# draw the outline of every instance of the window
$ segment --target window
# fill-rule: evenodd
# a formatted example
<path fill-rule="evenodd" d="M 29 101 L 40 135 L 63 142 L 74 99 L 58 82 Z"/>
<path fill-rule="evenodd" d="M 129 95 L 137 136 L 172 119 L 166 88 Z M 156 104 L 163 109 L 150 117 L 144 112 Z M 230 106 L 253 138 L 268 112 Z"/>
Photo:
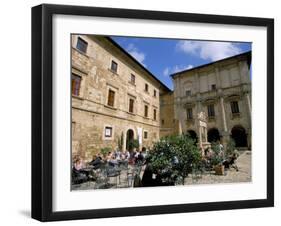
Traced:
<path fill-rule="evenodd" d="M 212 84 L 211 86 L 211 90 L 214 91 L 216 90 L 216 84 Z"/>
<path fill-rule="evenodd" d="M 108 96 L 108 100 L 107 105 L 113 107 L 114 107 L 115 92 L 113 90 L 109 89 Z"/>
<path fill-rule="evenodd" d="M 117 73 L 118 64 L 114 61 L 112 59 L 111 66 L 111 70 L 116 73 Z"/>
<path fill-rule="evenodd" d="M 154 95 L 152 96 L 156 97 L 157 93 L 156 89 L 155 91 L 154 89 Z"/>
<path fill-rule="evenodd" d="M 131 84 L 135 84 L 135 75 L 133 74 L 131 74 L 131 81 L 130 79 Z"/>
<path fill-rule="evenodd" d="M 239 113 L 239 106 L 237 101 L 233 101 L 229 104 L 231 104 L 231 110 L 233 114 L 238 113 Z"/>
<path fill-rule="evenodd" d="M 129 112 L 132 113 L 134 112 L 134 99 L 131 99 L 130 97 L 129 102 Z"/>
<path fill-rule="evenodd" d="M 165 123 L 164 119 L 162 119 L 161 122 L 162 125 L 166 124 Z"/>
<path fill-rule="evenodd" d="M 73 74 L 72 75 L 72 95 L 79 96 L 80 88 L 81 81 L 81 77 L 77 75 Z"/>
<path fill-rule="evenodd" d="M 188 120 L 193 119 L 193 117 L 192 108 L 187 108 L 187 118 Z"/>
<path fill-rule="evenodd" d="M 86 53 L 88 44 L 86 41 L 79 37 L 78 36 L 77 45 L 76 43 L 76 48 L 80 51 L 84 53 Z"/>
<path fill-rule="evenodd" d="M 112 127 L 106 126 L 105 129 L 105 137 L 112 137 Z"/>
<path fill-rule="evenodd" d="M 146 131 L 144 131 L 144 139 L 148 139 L 148 132 Z"/>
<path fill-rule="evenodd" d="M 186 96 L 191 96 L 191 90 L 186 90 Z"/>
<path fill-rule="evenodd" d="M 146 104 L 144 107 L 144 116 L 147 117 L 148 117 L 148 106 Z"/>
<path fill-rule="evenodd" d="M 157 118 L 157 112 L 155 108 L 153 114 L 153 119 L 156 120 Z"/>
<path fill-rule="evenodd" d="M 74 122 L 72 122 L 72 137 L 74 137 L 75 129 L 76 123 Z"/>
<path fill-rule="evenodd" d="M 145 91 L 148 92 L 148 84 L 145 84 Z"/>
<path fill-rule="evenodd" d="M 209 118 L 214 117 L 215 117 L 215 113 L 214 106 L 213 104 L 207 106 L 208 108 L 208 117 L 211 117 Z"/>

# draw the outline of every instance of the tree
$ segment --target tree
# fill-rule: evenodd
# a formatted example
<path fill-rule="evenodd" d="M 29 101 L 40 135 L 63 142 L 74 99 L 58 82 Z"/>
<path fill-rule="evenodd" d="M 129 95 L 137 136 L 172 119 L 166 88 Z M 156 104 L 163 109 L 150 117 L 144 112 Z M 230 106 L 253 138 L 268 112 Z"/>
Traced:
<path fill-rule="evenodd" d="M 166 137 L 155 143 L 151 152 L 149 156 L 149 161 L 151 165 L 154 172 L 161 177 L 162 181 L 169 184 L 174 184 L 180 181 L 183 185 L 185 179 L 192 170 L 193 167 L 199 167 L 201 161 L 201 155 L 199 150 L 195 144 L 193 139 L 187 136 L 183 135 L 177 136 L 170 136 Z"/>
<path fill-rule="evenodd" d="M 111 150 L 111 148 L 109 147 L 103 147 L 105 148 L 101 148 L 101 154 L 105 157 Z"/>
<path fill-rule="evenodd" d="M 230 138 L 227 144 L 226 151 L 226 155 L 229 156 L 233 154 L 236 148 L 236 144 L 234 140 L 235 139 Z"/>
<path fill-rule="evenodd" d="M 135 148 L 139 148 L 139 143 L 138 139 L 131 139 L 133 140 L 129 140 L 127 144 L 128 150 L 131 151 Z"/>

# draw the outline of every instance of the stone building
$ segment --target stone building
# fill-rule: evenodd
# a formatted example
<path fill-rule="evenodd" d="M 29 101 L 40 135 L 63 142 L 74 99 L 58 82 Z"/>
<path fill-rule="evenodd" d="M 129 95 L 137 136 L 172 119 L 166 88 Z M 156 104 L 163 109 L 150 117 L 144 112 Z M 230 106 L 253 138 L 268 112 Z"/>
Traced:
<path fill-rule="evenodd" d="M 178 127 L 178 123 L 175 119 L 174 114 L 174 92 L 170 91 L 172 92 L 163 93 L 160 97 L 160 124 L 160 137 L 164 137 L 170 135 L 174 135 L 179 133 L 178 130 L 177 125 Z"/>
<path fill-rule="evenodd" d="M 197 117 L 198 113 L 202 112 L 206 114 L 207 118 L 207 134 L 209 143 L 220 140 L 225 144 L 231 136 L 234 140 L 237 147 L 243 148 L 247 148 L 251 147 L 251 85 L 250 72 L 251 52 L 247 52 L 242 54 L 231 57 L 187 70 L 176 73 L 172 75 L 174 86 L 174 116 L 179 128 L 181 128 L 180 133 L 187 133 L 198 140 L 199 133 L 198 129 L 199 127 Z"/>
<path fill-rule="evenodd" d="M 89 159 L 97 152 L 106 147 L 113 149 L 119 148 L 123 150 L 128 149 L 129 143 L 133 140 L 138 140 L 141 147 L 150 147 L 155 141 L 159 140 L 160 132 L 160 95 L 172 92 L 143 66 L 111 39 L 103 36 L 89 35 L 72 35 L 71 40 L 72 46 L 71 50 L 72 54 L 72 138 L 72 153 L 81 155 L 84 159 Z"/>

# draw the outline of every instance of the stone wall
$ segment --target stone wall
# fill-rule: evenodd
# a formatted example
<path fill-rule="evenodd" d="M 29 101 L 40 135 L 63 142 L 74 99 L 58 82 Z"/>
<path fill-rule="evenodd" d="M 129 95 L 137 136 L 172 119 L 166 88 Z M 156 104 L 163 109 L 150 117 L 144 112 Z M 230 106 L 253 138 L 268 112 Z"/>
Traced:
<path fill-rule="evenodd" d="M 164 137 L 170 135 L 176 134 L 176 123 L 174 115 L 174 94 L 173 92 L 169 92 L 160 96 L 160 117 L 161 121 L 160 122 L 161 126 L 160 131 L 160 137 Z"/>

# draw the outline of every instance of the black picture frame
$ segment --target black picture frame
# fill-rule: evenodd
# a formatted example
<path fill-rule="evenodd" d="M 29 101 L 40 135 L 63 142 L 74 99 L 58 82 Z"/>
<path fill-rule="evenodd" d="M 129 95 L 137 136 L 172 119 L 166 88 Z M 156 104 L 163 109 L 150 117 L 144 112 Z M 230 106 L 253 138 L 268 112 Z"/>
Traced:
<path fill-rule="evenodd" d="M 80 6 L 54 5 L 44 4 L 32 8 L 32 218 L 43 221 L 71 220 L 75 219 L 98 218 L 132 216 L 139 215 L 162 214 L 186 212 L 223 210 L 264 207 L 270 207 L 274 206 L 274 19 L 260 18 L 198 14 L 152 11 L 111 8 L 86 7 Z M 52 210 L 52 129 L 52 100 L 53 96 L 52 91 L 52 19 L 54 14 L 121 18 L 189 22 L 232 25 L 244 25 L 251 26 L 266 27 L 267 31 L 267 151 L 267 199 L 217 202 L 186 204 L 176 204 L 153 206 L 99 209 L 91 210 L 79 210 L 56 212 Z"/>

